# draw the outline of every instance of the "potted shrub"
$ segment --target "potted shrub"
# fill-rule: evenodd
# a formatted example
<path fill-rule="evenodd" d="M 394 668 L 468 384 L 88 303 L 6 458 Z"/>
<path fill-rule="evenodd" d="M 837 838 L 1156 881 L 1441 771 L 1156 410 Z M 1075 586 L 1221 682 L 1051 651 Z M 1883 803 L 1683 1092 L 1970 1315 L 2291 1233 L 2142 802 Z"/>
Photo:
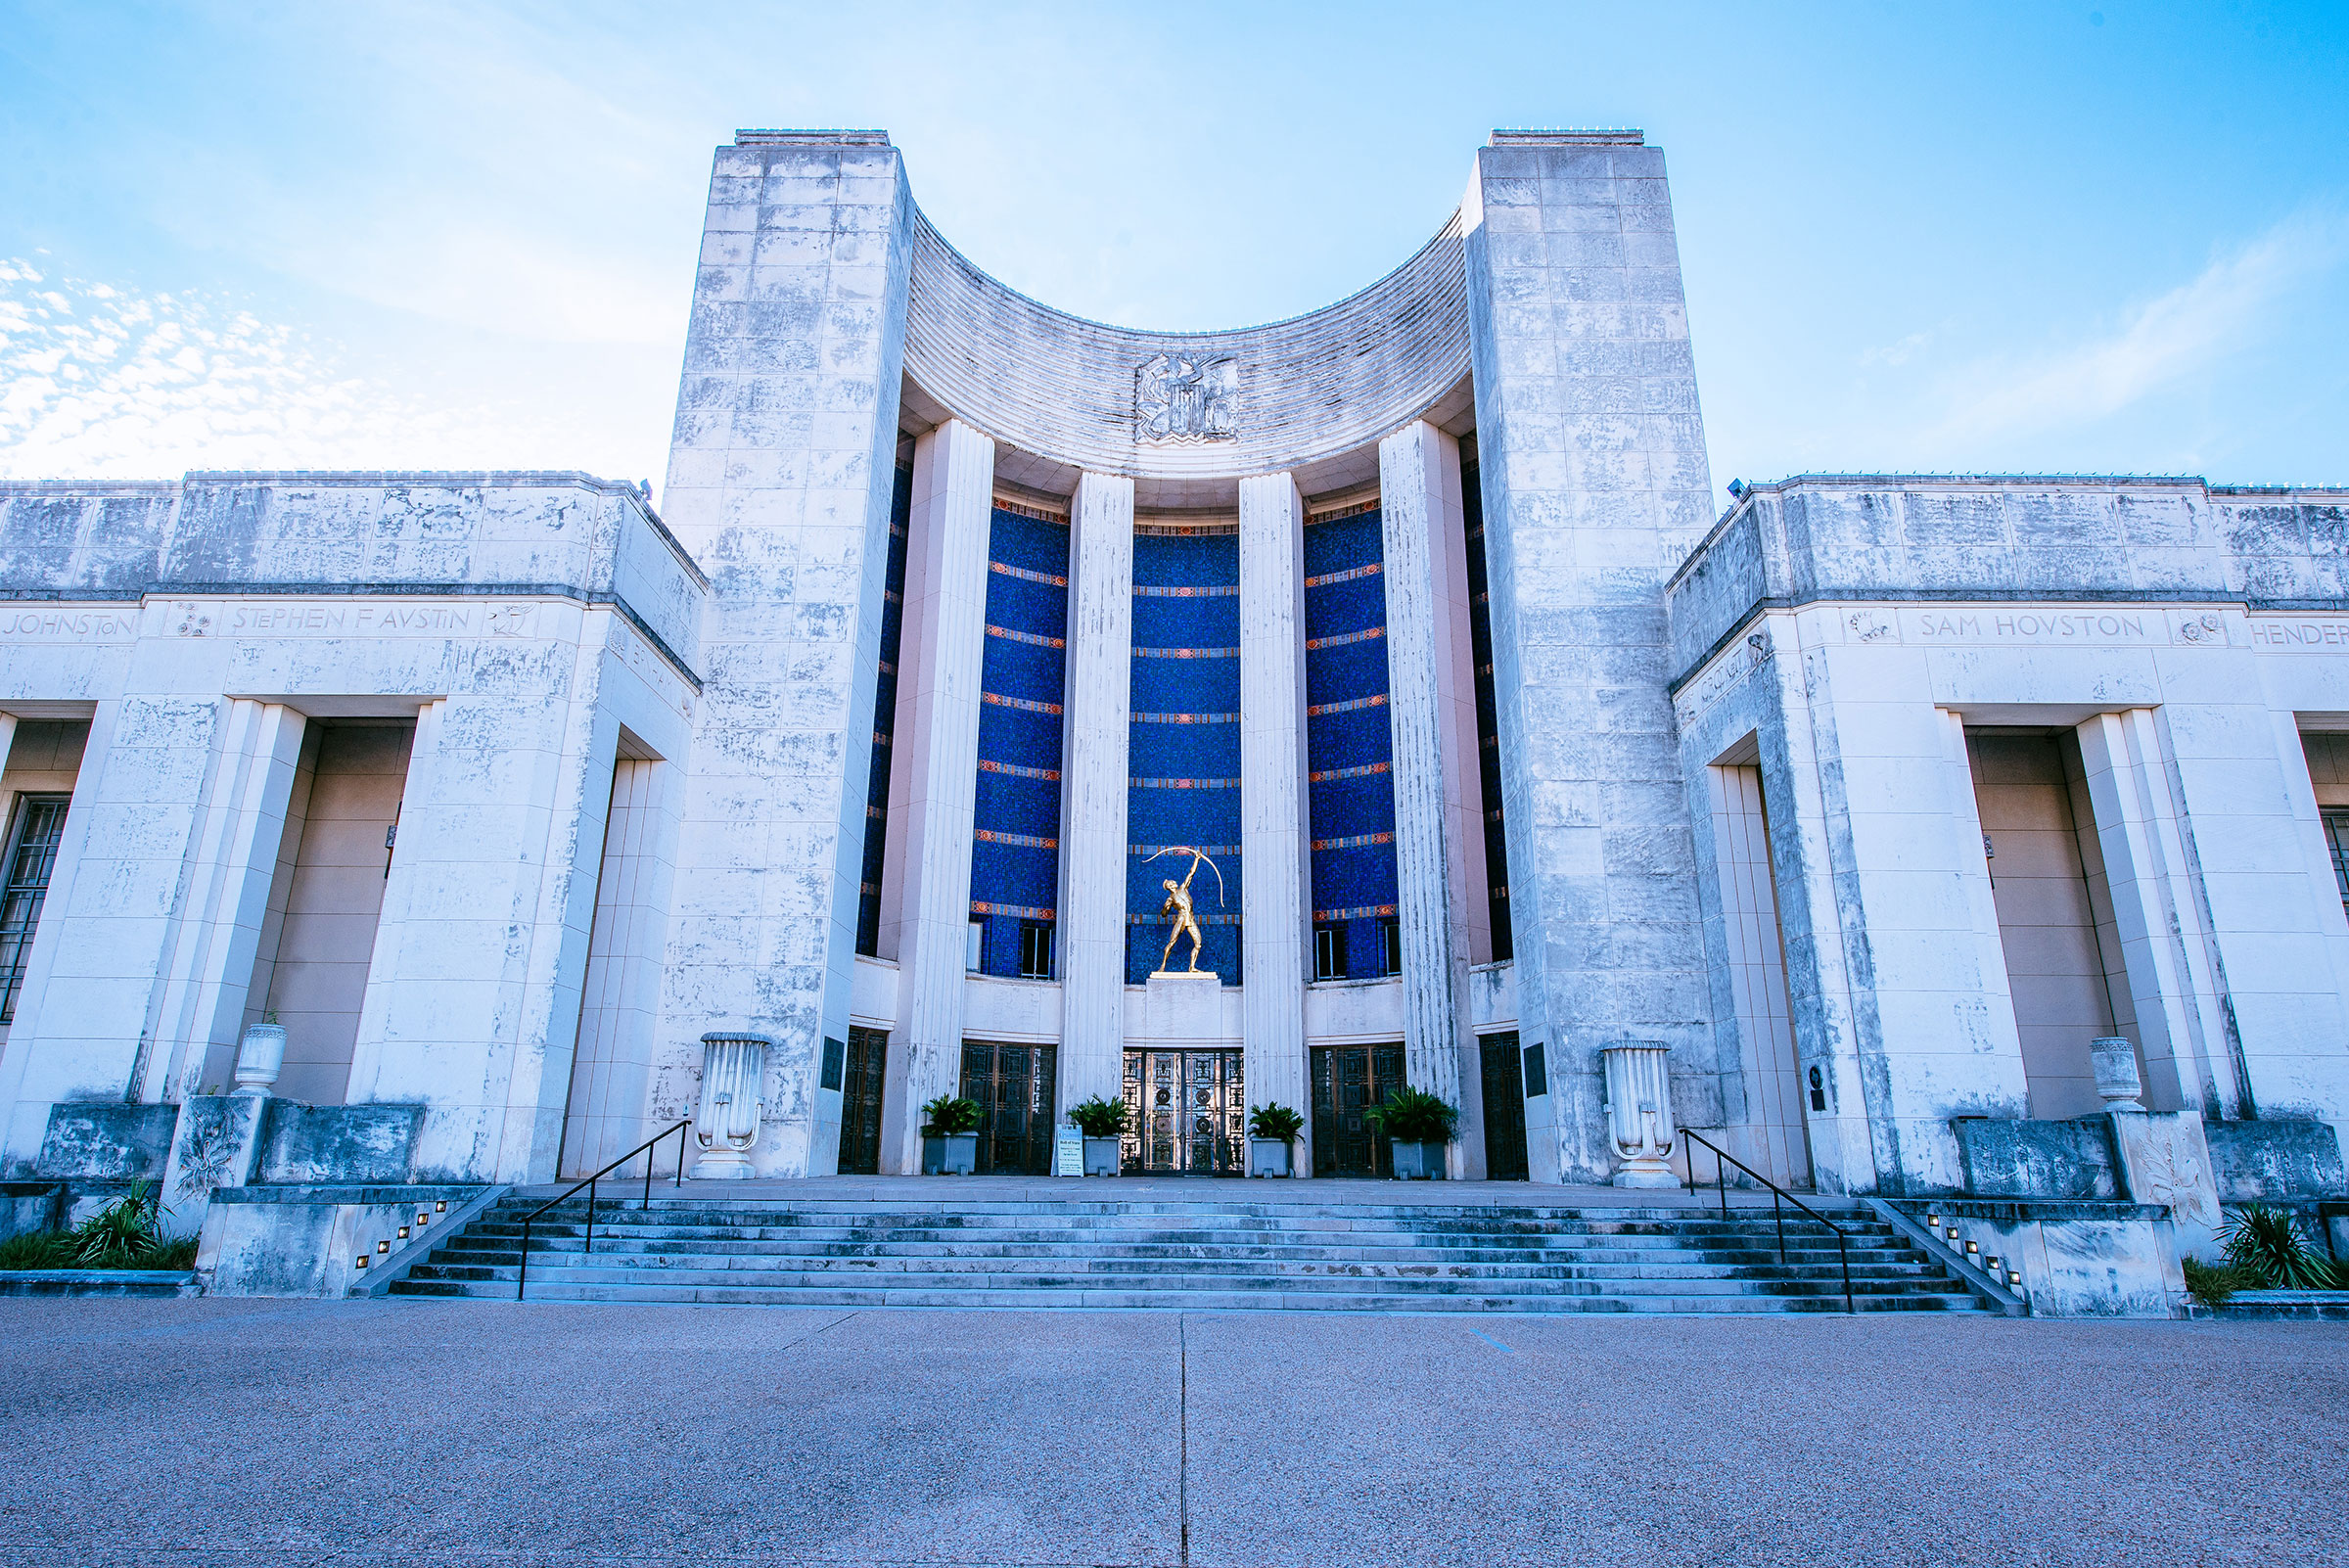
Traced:
<path fill-rule="evenodd" d="M 977 1101 L 953 1095 L 942 1095 L 924 1105 L 923 1112 L 927 1120 L 921 1130 L 923 1138 L 923 1175 L 969 1175 L 975 1172 L 978 1128 L 981 1114 Z"/>
<path fill-rule="evenodd" d="M 1454 1133 L 1457 1109 L 1426 1091 L 1404 1087 L 1382 1103 L 1367 1108 L 1365 1116 L 1392 1142 L 1393 1174 L 1397 1179 L 1443 1179 L 1445 1173 L 1445 1152 Z"/>
<path fill-rule="evenodd" d="M 1249 1123 L 1249 1170 L 1252 1176 L 1293 1176 L 1293 1142 L 1304 1128 L 1303 1117 L 1295 1110 L 1275 1102 L 1265 1106 L 1252 1107 Z"/>
<path fill-rule="evenodd" d="M 1129 1114 L 1128 1107 L 1122 1099 L 1113 1101 L 1094 1096 L 1073 1107 L 1070 1116 L 1082 1133 L 1083 1169 L 1085 1176 L 1114 1176 L 1120 1174 L 1121 1157 L 1120 1144 Z"/>

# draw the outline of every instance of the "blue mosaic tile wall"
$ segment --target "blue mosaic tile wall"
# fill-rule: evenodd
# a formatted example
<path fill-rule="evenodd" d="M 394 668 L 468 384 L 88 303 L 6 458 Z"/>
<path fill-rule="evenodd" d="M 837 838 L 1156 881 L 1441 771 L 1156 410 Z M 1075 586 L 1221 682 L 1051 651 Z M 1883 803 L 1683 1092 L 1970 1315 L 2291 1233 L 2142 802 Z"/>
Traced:
<path fill-rule="evenodd" d="M 1494 959 L 1499 961 L 1513 958 L 1513 935 L 1509 912 L 1507 861 L 1497 743 L 1495 672 L 1479 465 L 1473 460 L 1463 463 L 1462 484 L 1468 584 L 1471 595 L 1471 624 L 1485 840 L 1485 861 Z"/>
<path fill-rule="evenodd" d="M 855 951 L 877 956 L 881 889 L 887 834 L 887 813 L 892 772 L 894 726 L 896 716 L 912 479 L 911 467 L 898 467 L 896 472 L 885 582 L 873 723 L 873 748 L 868 789 Z"/>
<path fill-rule="evenodd" d="M 1373 507 L 1311 520 L 1304 532 L 1308 782 L 1313 921 L 1343 925 L 1348 977 L 1370 978 L 1384 973 L 1385 947 L 1380 921 L 1395 916 L 1398 896 L 1381 516 Z"/>
<path fill-rule="evenodd" d="M 1220 903 L 1216 873 L 1202 866 L 1191 888 L 1206 941 L 1199 964 L 1231 985 L 1240 983 L 1240 729 L 1238 549 L 1237 531 L 1137 532 L 1134 541 L 1133 655 L 1130 693 L 1127 981 L 1142 985 L 1159 963 L 1166 941 L 1163 879 L 1180 880 L 1191 864 L 1190 856 L 1148 857 L 1167 845 L 1189 844 L 1203 849 L 1222 872 Z M 1174 962 L 1178 969 L 1189 965 L 1187 938 Z"/>
<path fill-rule="evenodd" d="M 974 820 L 971 912 L 986 923 L 981 972 L 1015 977 L 1021 973 L 1021 923 L 1053 920 L 1057 903 L 1070 532 L 1067 523 L 997 505 L 991 517 Z"/>

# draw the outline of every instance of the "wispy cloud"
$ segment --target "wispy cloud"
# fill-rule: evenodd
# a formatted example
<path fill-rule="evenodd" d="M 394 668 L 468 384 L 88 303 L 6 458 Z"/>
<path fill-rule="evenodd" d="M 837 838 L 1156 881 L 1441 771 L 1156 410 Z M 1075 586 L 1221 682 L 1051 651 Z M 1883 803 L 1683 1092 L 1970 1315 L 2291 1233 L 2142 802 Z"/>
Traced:
<path fill-rule="evenodd" d="M 1977 360 L 1953 378 L 1947 415 L 1928 438 L 1960 440 L 1990 435 L 2077 427 L 2114 414 L 2203 375 L 2230 354 L 2263 340 L 2283 324 L 2283 307 L 2303 285 L 2337 268 L 2349 254 L 2349 222 L 2336 213 L 2303 212 L 2278 224 L 2248 244 L 2212 261 L 2197 277 L 2135 309 L 2118 329 L 2039 359 Z"/>
<path fill-rule="evenodd" d="M 338 368 L 334 355 L 296 330 L 226 301 L 190 293 L 143 293 L 53 274 L 24 259 L 0 259 L 0 478 L 170 478 L 190 468 L 458 466 L 495 456 L 477 453 L 484 424 L 511 433 L 511 420 L 486 421 L 483 408 L 432 405 Z"/>

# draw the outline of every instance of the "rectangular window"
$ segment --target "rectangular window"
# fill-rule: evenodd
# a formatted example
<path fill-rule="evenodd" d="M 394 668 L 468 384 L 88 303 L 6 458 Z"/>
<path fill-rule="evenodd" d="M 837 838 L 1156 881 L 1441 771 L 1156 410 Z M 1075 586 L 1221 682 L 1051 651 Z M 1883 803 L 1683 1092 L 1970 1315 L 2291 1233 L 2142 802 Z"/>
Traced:
<path fill-rule="evenodd" d="M 1314 963 L 1313 976 L 1316 981 L 1342 980 L 1348 977 L 1344 925 L 1325 921 L 1314 926 Z"/>
<path fill-rule="evenodd" d="M 13 1022 L 17 998 L 62 836 L 69 798 L 63 795 L 28 795 L 22 797 L 15 837 L 7 854 L 5 883 L 0 883 L 0 1023 Z"/>
<path fill-rule="evenodd" d="M 2349 808 L 2326 808 L 2322 813 L 2326 842 L 2330 853 L 2345 909 L 2349 911 Z"/>
<path fill-rule="evenodd" d="M 1022 921 L 1021 932 L 1021 974 L 1023 978 L 1049 979 L 1053 972 L 1053 925 L 1050 921 Z"/>
<path fill-rule="evenodd" d="M 1399 917 L 1385 917 L 1379 921 L 1382 943 L 1384 967 L 1383 973 L 1390 976 L 1400 974 L 1402 967 L 1402 948 Z"/>
<path fill-rule="evenodd" d="M 969 921 L 966 947 L 966 972 L 982 973 L 985 953 L 985 940 L 986 924 L 983 919 L 974 918 Z"/>

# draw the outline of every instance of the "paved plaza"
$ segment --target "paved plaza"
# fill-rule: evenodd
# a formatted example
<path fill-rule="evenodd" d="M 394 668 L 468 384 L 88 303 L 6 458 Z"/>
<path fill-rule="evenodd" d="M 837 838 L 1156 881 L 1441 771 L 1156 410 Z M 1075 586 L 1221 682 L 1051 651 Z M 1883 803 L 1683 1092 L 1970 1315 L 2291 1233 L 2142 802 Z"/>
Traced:
<path fill-rule="evenodd" d="M 2349 1327 L 2327 1324 L 2045 1321 L 1933 1317 L 1631 1320 L 1504 1316 L 843 1311 L 202 1299 L 164 1302 L 0 1301 L 11 1460 L 0 1474 L 0 1562 L 79 1565 L 1216 1564 L 2318 1563 L 2343 1560 L 2341 1436 L 2349 1427 Z"/>

